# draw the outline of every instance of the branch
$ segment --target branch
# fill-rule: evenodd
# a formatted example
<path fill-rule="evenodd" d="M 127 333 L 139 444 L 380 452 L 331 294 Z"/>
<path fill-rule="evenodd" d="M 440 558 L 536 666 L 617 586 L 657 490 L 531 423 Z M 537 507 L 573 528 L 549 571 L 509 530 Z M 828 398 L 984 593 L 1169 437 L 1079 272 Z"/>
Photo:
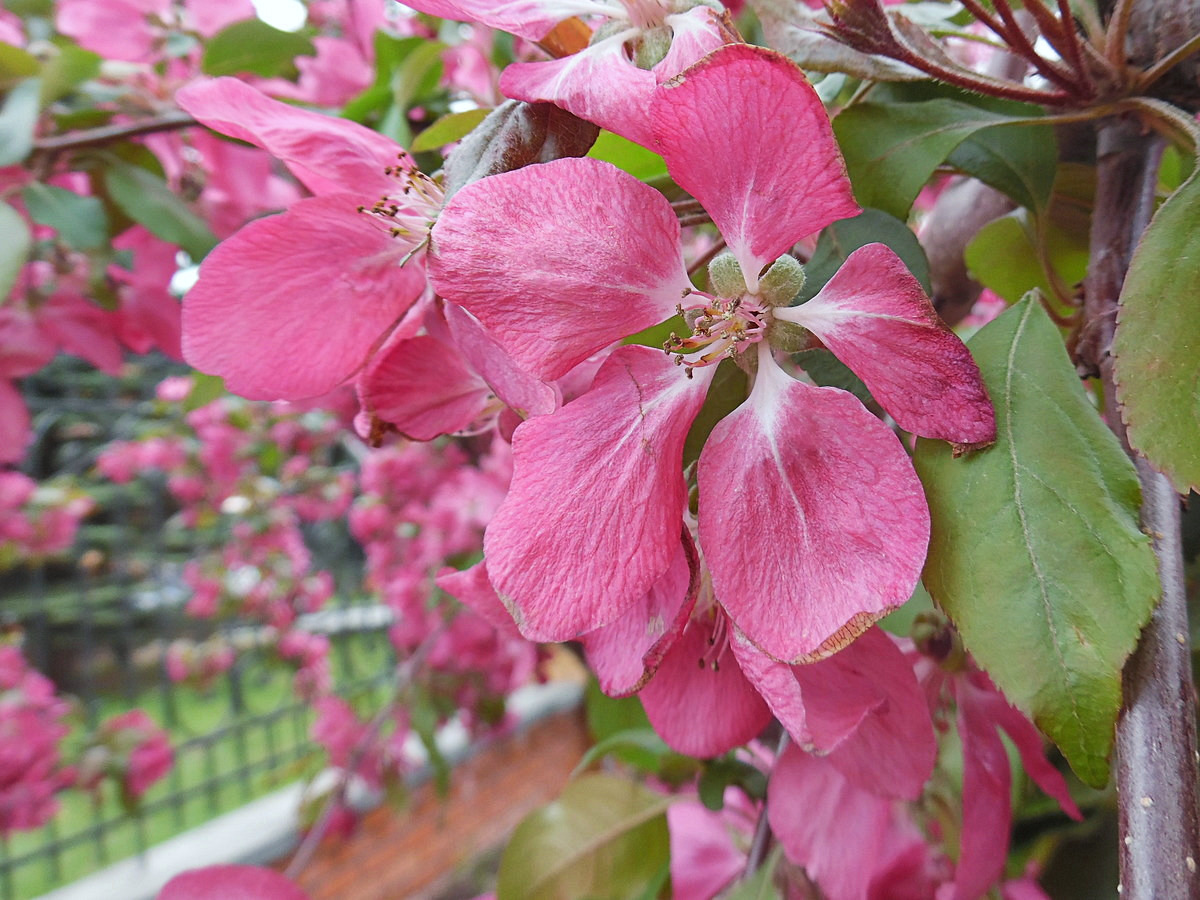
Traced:
<path fill-rule="evenodd" d="M 199 124 L 193 117 L 179 110 L 174 110 L 162 115 L 133 122 L 110 125 L 34 140 L 34 153 L 57 153 L 104 145 L 143 135 L 181 129 Z"/>
<path fill-rule="evenodd" d="M 1134 457 L 1143 491 L 1141 525 L 1152 537 L 1162 589 L 1160 601 L 1123 673 L 1124 708 L 1117 725 L 1116 754 L 1122 895 L 1125 900 L 1161 898 L 1200 899 L 1197 859 L 1200 853 L 1200 805 L 1196 750 L 1195 696 L 1192 681 L 1180 524 L 1180 499 L 1167 480 L 1143 458 Z M 1132 457 L 1117 401 L 1110 348 L 1116 324 L 1120 292 L 1134 248 L 1151 218 L 1164 140 L 1152 133 L 1145 133 L 1135 116 L 1108 118 L 1098 128 L 1097 185 L 1084 308 L 1084 326 L 1077 349 L 1081 369 L 1101 375 L 1108 423 Z"/>

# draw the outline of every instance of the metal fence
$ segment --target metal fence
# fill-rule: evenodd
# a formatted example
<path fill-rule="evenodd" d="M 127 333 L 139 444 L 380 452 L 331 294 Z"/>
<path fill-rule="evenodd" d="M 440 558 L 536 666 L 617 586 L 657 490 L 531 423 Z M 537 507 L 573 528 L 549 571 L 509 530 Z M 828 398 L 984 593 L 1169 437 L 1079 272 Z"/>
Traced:
<path fill-rule="evenodd" d="M 204 689 L 172 684 L 166 673 L 165 648 L 177 636 L 202 639 L 217 628 L 183 616 L 185 594 L 179 574 L 190 550 L 162 529 L 173 508 L 164 483 L 140 478 L 137 492 L 114 492 L 98 521 L 83 529 L 69 560 L 0 572 L 0 626 L 21 628 L 29 661 L 77 699 L 81 728 L 91 727 L 110 714 L 140 705 L 171 732 L 177 760 L 170 775 L 146 794 L 137 816 L 129 816 L 115 797 L 92 798 L 71 791 L 56 821 L 37 831 L 15 835 L 0 846 L 0 900 L 25 900 L 135 853 L 311 772 L 321 764 L 308 738 L 312 709 L 294 696 L 289 672 L 270 664 L 252 640 L 231 669 Z M 160 378 L 184 370 L 166 358 L 140 358 L 115 379 L 65 357 L 22 384 L 37 434 L 23 470 L 35 478 L 88 471 L 107 440 L 132 437 Z M 351 538 L 323 533 L 312 545 L 316 565 L 333 571 L 338 588 L 330 603 L 333 676 L 340 693 L 352 695 L 385 690 L 396 661 L 386 635 L 387 617 L 357 591 L 362 562 Z"/>

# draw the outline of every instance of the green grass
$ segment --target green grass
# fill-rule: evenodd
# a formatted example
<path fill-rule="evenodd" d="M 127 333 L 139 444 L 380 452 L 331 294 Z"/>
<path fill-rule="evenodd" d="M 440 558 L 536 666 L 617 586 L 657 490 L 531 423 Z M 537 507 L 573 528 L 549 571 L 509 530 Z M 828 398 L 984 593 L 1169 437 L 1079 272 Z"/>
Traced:
<path fill-rule="evenodd" d="M 207 693 L 184 687 L 151 686 L 130 701 L 110 696 L 99 700 L 98 719 L 141 705 L 170 732 L 177 751 L 174 770 L 143 797 L 143 813 L 136 818 L 123 815 L 120 803 L 110 790 L 96 800 L 79 791 L 64 792 L 60 812 L 47 828 L 14 835 L 0 854 L 0 896 L 5 900 L 26 900 L 78 879 L 317 771 L 324 761 L 307 737 L 313 710 L 297 702 L 292 690 L 290 672 L 280 667 L 254 666 L 242 680 L 243 712 L 235 714 L 230 683 L 222 678 Z M 385 633 L 376 632 L 336 638 L 332 661 L 339 687 L 371 681 L 390 672 L 392 663 Z M 49 849 L 54 842 L 61 842 L 57 854 Z M 9 879 L 3 880 L 3 868 L 10 868 Z M 369 693 L 385 694 L 383 687 Z"/>

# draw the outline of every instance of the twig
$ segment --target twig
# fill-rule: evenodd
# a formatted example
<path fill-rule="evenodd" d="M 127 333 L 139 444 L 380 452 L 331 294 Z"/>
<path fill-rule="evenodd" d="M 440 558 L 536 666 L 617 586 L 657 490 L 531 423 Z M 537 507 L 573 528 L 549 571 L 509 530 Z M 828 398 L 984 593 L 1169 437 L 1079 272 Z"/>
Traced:
<path fill-rule="evenodd" d="M 1148 87 L 1188 57 L 1200 51 L 1200 34 L 1196 34 L 1176 49 L 1160 59 L 1149 69 L 1140 74 L 1137 79 L 1137 93 L 1144 93 Z"/>
<path fill-rule="evenodd" d="M 693 263 L 687 270 L 689 278 L 702 268 L 707 266 L 715 257 L 727 247 L 726 243 L 723 238 L 719 238 L 713 246 Z"/>
<path fill-rule="evenodd" d="M 179 110 L 175 110 L 162 115 L 133 122 L 110 125 L 34 140 L 34 152 L 51 154 L 103 145 L 143 135 L 181 129 L 199 124 L 193 117 Z"/>
<path fill-rule="evenodd" d="M 756 824 L 751 846 L 749 851 L 746 865 L 741 880 L 747 880 L 753 876 L 765 859 L 771 844 L 771 832 L 768 815 L 769 794 L 764 800 Z M 788 732 L 781 727 L 781 734 L 775 750 L 774 758 L 776 763 L 788 745 L 789 739 Z"/>

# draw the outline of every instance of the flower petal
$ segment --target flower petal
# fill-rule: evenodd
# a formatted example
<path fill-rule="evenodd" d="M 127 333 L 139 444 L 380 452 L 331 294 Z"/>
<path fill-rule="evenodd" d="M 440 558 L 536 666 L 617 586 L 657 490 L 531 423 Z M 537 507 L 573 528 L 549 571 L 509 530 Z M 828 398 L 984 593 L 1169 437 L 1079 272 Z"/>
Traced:
<path fill-rule="evenodd" d="M 469 184 L 451 198 L 434 228 L 429 267 L 438 293 L 474 314 L 523 368 L 543 379 L 555 379 L 605 345 L 671 317 L 689 284 L 682 256 L 679 223 L 663 195 L 609 164 L 589 158 L 569 158 L 491 176 Z"/>
<path fill-rule="evenodd" d="M 855 250 L 817 296 L 800 306 L 775 310 L 776 317 L 808 328 L 867 385 L 873 395 L 905 431 L 962 444 L 990 443 L 996 439 L 995 414 L 978 369 L 966 346 L 937 315 L 918 281 L 890 248 L 877 242 Z"/>
<path fill-rule="evenodd" d="M 707 661 L 713 651 L 715 617 L 725 616 L 716 606 L 702 617 L 693 619 L 665 656 L 654 676 L 639 695 L 651 724 L 663 740 L 678 752 L 697 757 L 715 757 L 746 743 L 758 735 L 771 719 L 771 711 L 742 672 L 733 654 L 725 653 L 715 663 Z"/>
<path fill-rule="evenodd" d="M 480 23 L 534 41 L 542 39 L 561 21 L 574 16 L 609 12 L 608 7 L 593 0 L 493 0 L 406 0 L 405 5 L 413 9 L 443 18 Z"/>
<path fill-rule="evenodd" d="M 877 897 L 931 897 L 933 887 L 925 868 L 919 864 L 924 843 L 912 825 L 898 816 L 893 801 L 857 787 L 834 768 L 830 760 L 805 753 L 791 744 L 776 762 L 769 784 L 767 808 L 769 823 L 789 859 L 798 864 L 819 884 L 823 896 L 833 899 Z"/>
<path fill-rule="evenodd" d="M 507 637 L 520 638 L 519 633 L 513 620 L 492 586 L 487 571 L 486 562 L 482 561 L 467 569 L 445 571 L 435 578 L 437 586 L 448 593 L 469 609 L 477 614 Z"/>
<path fill-rule="evenodd" d="M 626 696 L 639 690 L 655 672 L 663 658 L 685 627 L 695 604 L 698 581 L 698 562 L 691 537 L 685 531 L 682 544 L 666 573 L 633 607 L 610 624 L 581 636 L 589 664 L 596 675 L 601 689 L 610 696 Z"/>
<path fill-rule="evenodd" d="M 927 704 L 910 663 L 885 633 L 872 627 L 847 647 L 821 661 L 805 665 L 791 666 L 771 660 L 751 645 L 735 641 L 732 646 L 744 672 L 800 747 L 828 758 L 856 787 L 886 795 L 916 800 L 931 772 L 936 757 L 936 742 Z"/>
<path fill-rule="evenodd" d="M 657 82 L 653 72 L 638 68 L 625 54 L 624 43 L 637 33 L 637 29 L 627 29 L 591 45 L 577 53 L 554 60 L 514 64 L 505 69 L 500 79 L 500 89 L 509 98 L 531 102 L 544 101 L 553 103 L 577 116 L 647 147 L 653 146 L 653 136 L 646 111 Z"/>
<path fill-rule="evenodd" d="M 178 104 L 205 125 L 223 134 L 258 146 L 278 158 L 315 194 L 347 191 L 356 194 L 358 203 L 369 204 L 381 194 L 395 189 L 397 183 L 384 174 L 385 167 L 412 163 L 406 152 L 392 140 L 355 122 L 307 110 L 271 99 L 243 81 L 230 77 L 193 82 L 176 93 Z"/>
<path fill-rule="evenodd" d="M 387 350 L 374 355 L 358 383 L 364 409 L 373 416 L 394 426 L 401 434 L 414 440 L 423 441 L 464 430 L 482 414 L 491 395 L 489 387 L 465 362 L 457 349 L 429 335 L 422 335 L 389 345 Z"/>
<path fill-rule="evenodd" d="M 715 427 L 701 453 L 699 464 L 699 533 L 702 550 L 711 568 L 716 596 L 748 638 L 767 654 L 782 661 L 803 661 L 849 641 L 873 621 L 908 599 L 920 575 L 928 544 L 929 516 L 921 486 L 897 437 L 847 392 L 805 385 L 787 376 L 763 349 L 752 396 Z"/>
<path fill-rule="evenodd" d="M 742 44 L 722 46 L 656 91 L 650 110 L 656 143 L 675 181 L 702 203 L 740 263 L 752 291 L 761 269 L 787 251 L 795 242 L 832 222 L 859 213 L 825 109 L 800 69 L 786 57 L 763 48 Z"/>
<path fill-rule="evenodd" d="M 685 493 L 681 470 L 683 444 L 690 425 L 704 398 L 705 381 L 686 379 L 661 352 L 633 346 L 619 349 L 601 369 L 591 390 L 552 415 L 530 418 L 517 428 L 513 439 L 514 475 L 509 493 L 485 533 L 485 553 L 492 582 L 527 639 L 553 641 L 568 640 L 612 622 L 646 594 L 665 573 L 678 552 Z"/>
<path fill-rule="evenodd" d="M 856 786 L 883 795 L 916 801 L 933 770 L 937 752 L 937 742 L 928 706 L 911 664 L 889 636 L 879 628 L 874 626 L 833 656 L 811 665 L 792 667 L 806 699 L 807 720 L 816 746 L 825 750 L 834 766 Z M 856 708 L 865 710 L 865 715 L 855 716 Z"/>
<path fill-rule="evenodd" d="M 470 364 L 489 385 L 501 401 L 524 417 L 552 413 L 559 405 L 559 393 L 554 386 L 537 379 L 517 366 L 495 339 L 474 317 L 457 305 L 448 303 L 444 307 L 446 322 L 454 342 Z"/>
<path fill-rule="evenodd" d="M 252 399 L 299 399 L 324 394 L 356 373 L 375 345 L 425 288 L 424 274 L 419 268 L 398 266 L 404 250 L 364 215 L 355 212 L 354 199 L 344 194 L 302 200 L 284 213 L 254 221 L 212 251 L 201 265 L 199 281 L 186 295 L 183 309 L 184 353 L 189 363 L 202 371 L 223 376 L 230 390 Z"/>

